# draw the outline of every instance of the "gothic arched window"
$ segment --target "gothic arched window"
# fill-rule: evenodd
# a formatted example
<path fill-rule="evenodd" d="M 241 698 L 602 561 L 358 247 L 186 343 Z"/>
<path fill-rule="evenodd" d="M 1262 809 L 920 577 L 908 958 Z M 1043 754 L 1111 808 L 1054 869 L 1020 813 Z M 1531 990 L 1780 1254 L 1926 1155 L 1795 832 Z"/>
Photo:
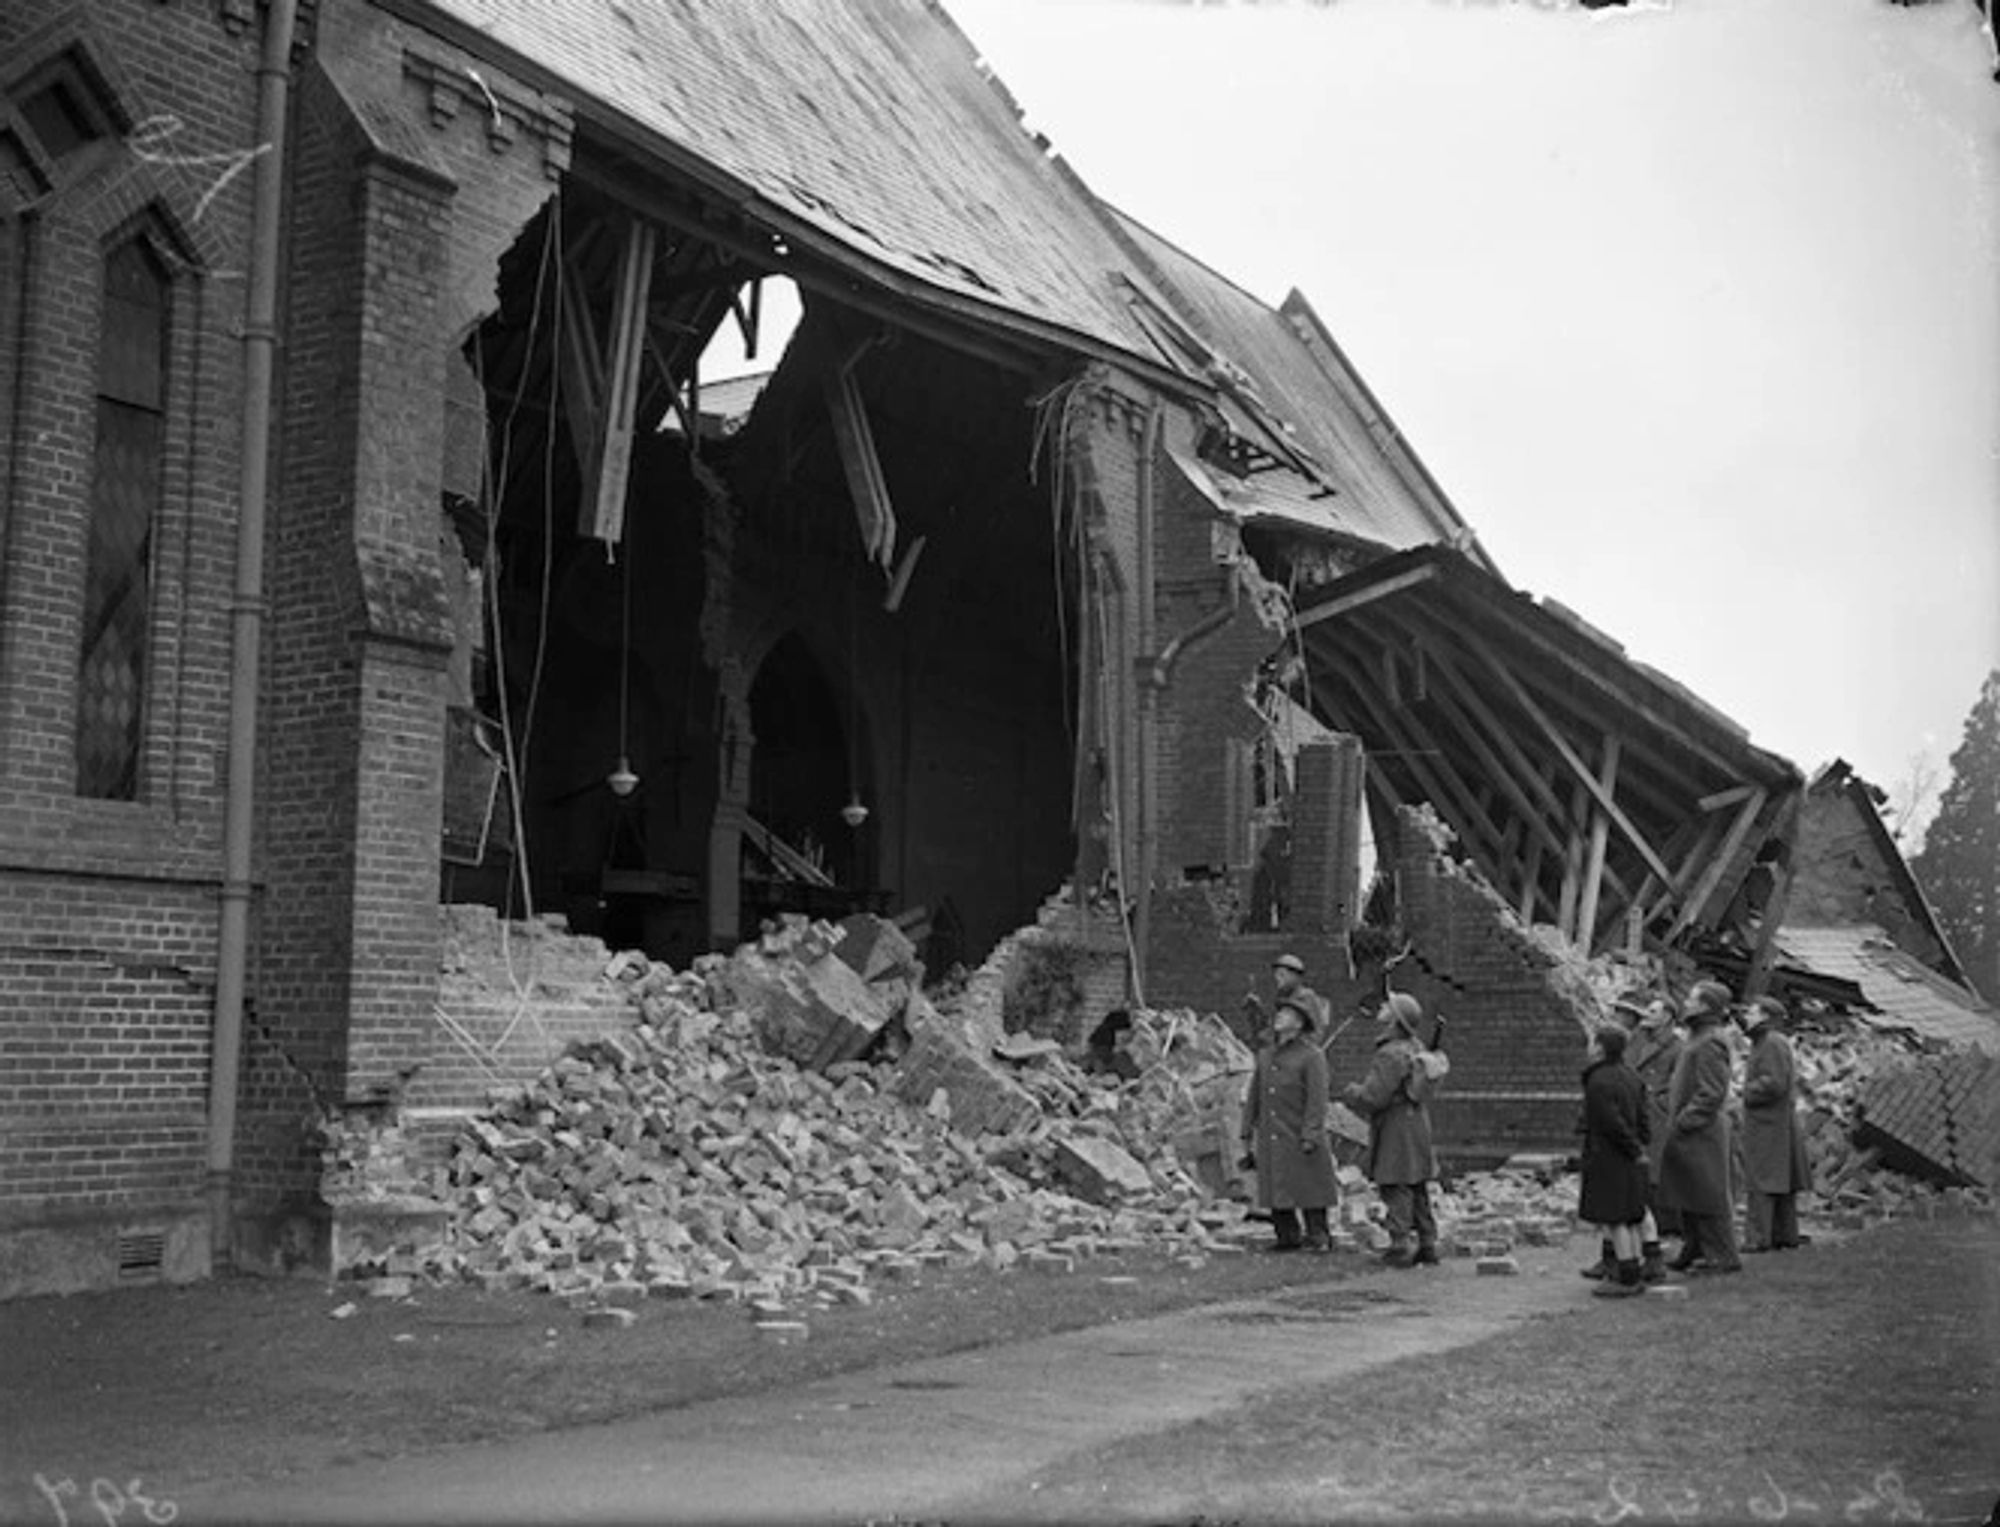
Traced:
<path fill-rule="evenodd" d="M 77 695 L 76 738 L 76 792 L 85 797 L 131 800 L 139 796 L 150 609 L 149 590 L 153 523 L 161 495 L 171 286 L 169 275 L 144 238 L 133 238 L 113 249 L 105 261 L 102 313 L 97 352 L 96 431 Z"/>

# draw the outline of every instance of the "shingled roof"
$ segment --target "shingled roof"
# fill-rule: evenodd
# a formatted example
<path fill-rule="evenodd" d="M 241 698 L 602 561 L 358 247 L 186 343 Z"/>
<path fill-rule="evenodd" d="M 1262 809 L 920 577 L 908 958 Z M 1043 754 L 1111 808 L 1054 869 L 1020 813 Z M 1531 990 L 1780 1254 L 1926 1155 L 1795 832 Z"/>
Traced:
<path fill-rule="evenodd" d="M 661 156 L 716 195 L 780 230 L 830 241 L 866 267 L 919 283 L 1013 326 L 1116 351 L 1157 366 L 1163 358 L 1112 282 L 1127 260 L 1082 183 L 1024 128 L 1012 100 L 980 63 L 970 41 L 936 5 L 918 0 L 475 0 L 421 0 L 468 44 L 574 96 L 580 118 L 612 136 Z"/>
<path fill-rule="evenodd" d="M 1853 982 L 1871 1006 L 1894 1025 L 1907 1028 L 1927 1038 L 1953 1044 L 1974 1045 L 2000 1055 L 2000 1015 L 1974 993 L 1930 969 L 1896 946 L 1883 929 L 1858 923 L 1839 927 L 1780 927 L 1775 941 L 1785 963 Z"/>
<path fill-rule="evenodd" d="M 1468 529 L 1298 293 L 1277 310 L 1129 216 L 1106 207 L 1131 249 L 1135 263 L 1167 298 L 1172 312 L 1161 319 L 1213 354 L 1210 375 L 1217 378 L 1233 428 L 1271 435 L 1303 452 L 1324 486 L 1314 495 L 1263 474 L 1238 484 L 1218 475 L 1217 486 L 1238 513 L 1271 515 L 1398 550 L 1463 537 Z"/>

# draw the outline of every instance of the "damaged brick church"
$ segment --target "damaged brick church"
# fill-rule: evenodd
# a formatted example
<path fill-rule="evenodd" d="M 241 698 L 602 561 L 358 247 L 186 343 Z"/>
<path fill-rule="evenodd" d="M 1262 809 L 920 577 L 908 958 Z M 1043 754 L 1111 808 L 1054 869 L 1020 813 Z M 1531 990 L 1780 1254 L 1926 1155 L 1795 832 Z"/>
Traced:
<path fill-rule="evenodd" d="M 1299 947 L 1344 1001 L 1380 976 L 1348 965 L 1368 830 L 1412 927 L 1468 871 L 1482 900 L 1426 937 L 1422 972 L 1454 1014 L 1461 1142 L 1545 1137 L 1576 1066 L 1572 1015 L 1505 922 L 1553 924 L 1578 949 L 1665 947 L 1719 927 L 1761 865 L 1781 898 L 1805 789 L 1797 769 L 1558 609 L 1513 591 L 1299 294 L 1274 310 L 1089 193 L 934 3 L 709 3 L 641 10 L 529 0 L 25 0 L 0 27 L 0 1098 L 0 1294 L 285 1261 L 314 1216 L 316 1115 L 368 1103 L 446 1114 L 478 1100 L 458 1052 L 501 1045 L 506 1013 L 474 1032 L 440 1005 L 440 902 L 485 904 L 682 965 L 784 913 L 883 912 L 918 933 L 929 969 L 977 963 L 1067 886 L 1067 933 L 1117 973 L 1113 999 L 1231 1011 L 1279 947 Z M 781 349 L 755 377 L 703 378 L 717 333 Z M 765 297 L 788 286 L 802 307 L 790 336 L 766 334 Z M 1774 958 L 1768 935 L 1744 950 L 1755 980 Z M 1409 827 L 1427 802 L 1451 840 Z"/>

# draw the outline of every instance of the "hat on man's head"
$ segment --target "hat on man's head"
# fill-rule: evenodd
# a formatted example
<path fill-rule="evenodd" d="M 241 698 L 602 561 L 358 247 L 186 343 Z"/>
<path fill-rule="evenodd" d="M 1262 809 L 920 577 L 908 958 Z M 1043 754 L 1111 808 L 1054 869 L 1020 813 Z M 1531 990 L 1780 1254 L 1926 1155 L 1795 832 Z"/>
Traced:
<path fill-rule="evenodd" d="M 1726 1019 L 1729 1000 L 1729 990 L 1719 982 L 1711 980 L 1696 981 L 1689 992 L 1687 1020 L 1690 1024 L 1705 1023 L 1718 1023 Z"/>
<path fill-rule="evenodd" d="M 1273 968 L 1282 968 L 1303 975 L 1306 968 L 1302 959 L 1295 954 L 1287 952 L 1277 956 L 1273 962 Z"/>
<path fill-rule="evenodd" d="M 1789 1012 L 1782 1000 L 1770 995 L 1763 995 L 1755 999 L 1751 1004 L 1750 1020 L 1754 1026 L 1769 1023 L 1783 1024 L 1789 1019 Z"/>
<path fill-rule="evenodd" d="M 1317 1026 L 1319 1016 L 1311 999 L 1301 995 L 1289 995 L 1276 1002 L 1275 1012 L 1291 1011 L 1298 1015 L 1306 1032 L 1314 1030 Z"/>
<path fill-rule="evenodd" d="M 1377 1011 L 1377 1019 L 1387 1024 L 1393 1024 L 1414 1035 L 1422 1021 L 1423 1009 L 1418 999 L 1406 993 L 1391 992 Z"/>

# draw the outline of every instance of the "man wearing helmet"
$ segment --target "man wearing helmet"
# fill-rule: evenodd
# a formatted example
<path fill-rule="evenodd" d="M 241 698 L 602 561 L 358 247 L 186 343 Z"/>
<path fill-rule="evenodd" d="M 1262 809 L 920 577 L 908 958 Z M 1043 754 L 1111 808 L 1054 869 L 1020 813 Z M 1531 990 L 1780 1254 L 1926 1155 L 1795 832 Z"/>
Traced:
<path fill-rule="evenodd" d="M 1381 1031 L 1367 1078 L 1345 1088 L 1342 1101 L 1368 1121 L 1370 1133 L 1366 1170 L 1385 1203 L 1390 1244 L 1382 1260 L 1393 1267 L 1437 1264 L 1437 1230 L 1428 1185 L 1438 1174 L 1428 1104 L 1432 1076 L 1427 1064 L 1427 1054 L 1417 1037 L 1424 1020 L 1420 1002 L 1406 993 L 1390 993 L 1375 1015 Z"/>
<path fill-rule="evenodd" d="M 1257 1203 L 1271 1215 L 1276 1251 L 1331 1250 L 1328 1211 L 1339 1193 L 1327 1131 L 1328 1081 L 1326 1059 L 1311 1036 L 1318 1022 L 1318 1006 L 1311 994 L 1294 991 L 1280 998 L 1272 1021 L 1270 1042 L 1257 1053 L 1241 1125 L 1245 1167 L 1257 1173 Z"/>

